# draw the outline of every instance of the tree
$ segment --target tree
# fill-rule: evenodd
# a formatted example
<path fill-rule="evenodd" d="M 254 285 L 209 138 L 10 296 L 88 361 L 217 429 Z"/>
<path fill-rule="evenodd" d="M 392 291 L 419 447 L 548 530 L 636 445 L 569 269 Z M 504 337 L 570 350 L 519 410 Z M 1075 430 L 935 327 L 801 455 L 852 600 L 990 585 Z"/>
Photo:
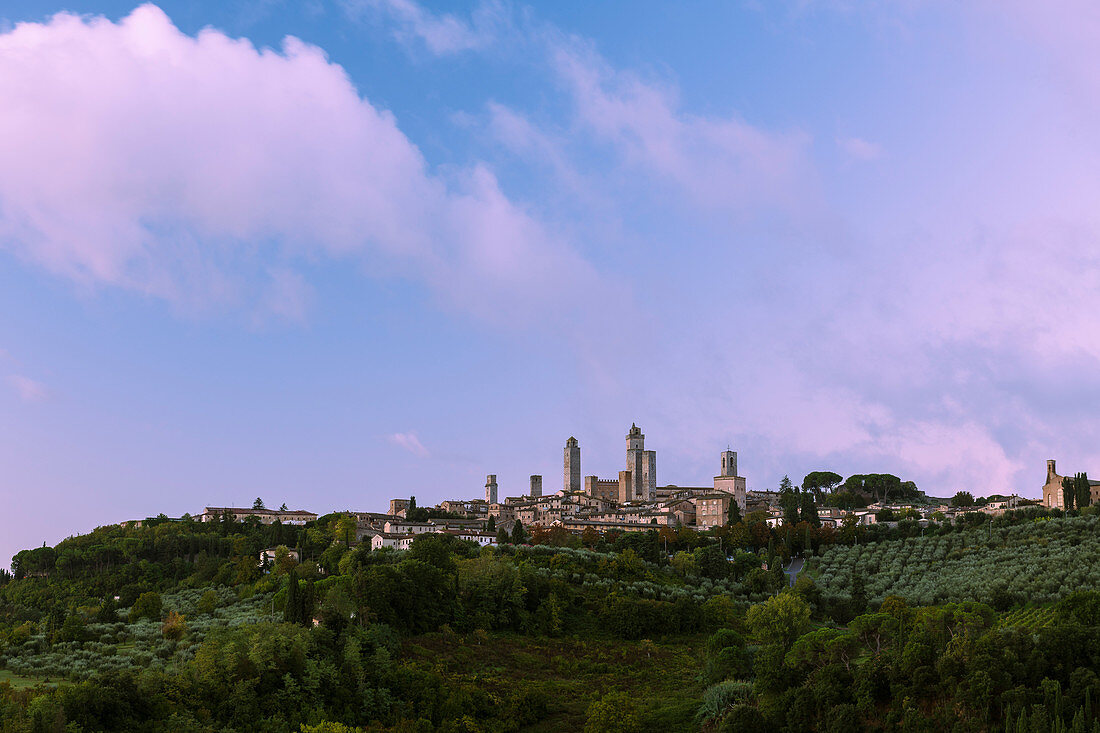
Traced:
<path fill-rule="evenodd" d="M 173 610 L 168 615 L 162 626 L 162 636 L 167 639 L 179 641 L 186 633 L 187 627 L 184 616 Z"/>
<path fill-rule="evenodd" d="M 145 618 L 155 621 L 160 620 L 162 608 L 162 599 L 158 593 L 150 591 L 141 594 L 137 599 L 131 608 L 128 618 L 129 622 L 133 622 Z"/>
<path fill-rule="evenodd" d="M 487 521 L 486 528 L 486 532 L 493 533 L 496 529 L 496 520 L 495 516 L 490 516 Z"/>
<path fill-rule="evenodd" d="M 815 471 L 806 475 L 803 481 L 802 486 L 803 490 L 812 492 L 818 501 L 823 500 L 825 494 L 833 491 L 843 480 L 841 476 L 833 472 L 827 471 Z"/>
<path fill-rule="evenodd" d="M 416 496 L 410 496 L 406 512 L 406 516 L 413 512 L 417 509 Z"/>
<path fill-rule="evenodd" d="M 355 536 L 357 527 L 357 523 L 354 517 L 350 514 L 344 514 L 337 520 L 335 528 L 335 534 L 338 539 L 343 539 L 346 547 L 350 547 L 350 542 Z"/>
<path fill-rule="evenodd" d="M 779 501 L 784 513 L 784 523 L 792 525 L 798 524 L 799 519 L 799 508 L 800 500 L 799 493 L 793 486 L 789 476 L 784 475 L 779 487 Z"/>
<path fill-rule="evenodd" d="M 508 532 L 504 527 L 500 527 L 497 532 L 497 536 L 496 540 L 498 545 L 507 544 L 511 542 L 511 538 Z"/>
<path fill-rule="evenodd" d="M 709 683 L 715 683 L 727 679 L 737 679 L 750 676 L 751 670 L 752 655 L 747 649 L 744 639 L 733 629 L 720 629 L 708 639 L 705 648 L 705 662 L 703 677 Z"/>
<path fill-rule="evenodd" d="M 280 511 L 288 511 L 288 505 L 284 502 L 283 502 L 280 507 Z"/>
<path fill-rule="evenodd" d="M 1075 502 L 1078 508 L 1088 507 L 1091 503 L 1091 486 L 1086 473 L 1082 473 L 1077 475 L 1076 484 L 1076 489 L 1077 493 Z"/>
<path fill-rule="evenodd" d="M 730 526 L 740 523 L 742 520 L 739 504 L 735 497 L 730 497 L 729 505 L 727 513 L 727 525 Z"/>
<path fill-rule="evenodd" d="M 516 519 L 511 535 L 511 540 L 513 544 L 524 544 L 527 540 L 527 534 L 520 520 Z"/>
<path fill-rule="evenodd" d="M 788 648 L 809 627 L 810 609 L 805 600 L 792 592 L 784 592 L 769 599 L 763 603 L 752 606 L 746 616 L 746 622 L 757 640 L 765 644 L 779 643 Z"/>
<path fill-rule="evenodd" d="M 957 507 L 967 507 L 974 506 L 975 502 L 973 495 L 967 491 L 958 491 L 951 500 L 951 505 Z"/>
<path fill-rule="evenodd" d="M 612 692 L 593 702 L 588 709 L 584 733 L 635 733 L 641 730 L 641 726 L 633 700 L 626 692 Z"/>
<path fill-rule="evenodd" d="M 801 520 L 808 523 L 814 527 L 820 527 L 821 523 L 816 506 L 814 494 L 809 491 L 805 491 L 802 495 L 801 500 Z"/>
<path fill-rule="evenodd" d="M 284 608 L 284 620 L 288 623 L 299 623 L 301 620 L 301 607 L 298 577 L 293 573 L 291 573 L 288 581 L 286 598 Z"/>
<path fill-rule="evenodd" d="M 1067 512 L 1072 510 L 1074 505 L 1074 501 L 1076 497 L 1076 488 L 1073 480 L 1065 476 L 1062 480 L 1063 508 Z"/>
<path fill-rule="evenodd" d="M 694 553 L 697 568 L 700 574 L 704 577 L 715 580 L 728 578 L 730 573 L 728 560 L 725 554 L 716 544 L 697 548 Z"/>
<path fill-rule="evenodd" d="M 254 502 L 252 509 L 255 510 L 261 510 L 266 508 L 263 500 L 259 497 L 257 497 Z"/>

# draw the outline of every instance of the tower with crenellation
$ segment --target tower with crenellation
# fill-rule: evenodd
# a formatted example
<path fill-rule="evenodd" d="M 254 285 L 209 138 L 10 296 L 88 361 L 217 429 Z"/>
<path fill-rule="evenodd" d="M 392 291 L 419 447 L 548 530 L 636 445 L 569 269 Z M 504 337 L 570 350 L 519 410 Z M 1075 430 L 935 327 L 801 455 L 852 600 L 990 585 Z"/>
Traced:
<path fill-rule="evenodd" d="M 620 473 L 620 481 L 619 502 L 638 501 L 647 502 L 656 500 L 656 451 L 646 451 L 644 447 L 644 433 L 633 423 L 626 437 L 627 458 L 625 471 Z"/>

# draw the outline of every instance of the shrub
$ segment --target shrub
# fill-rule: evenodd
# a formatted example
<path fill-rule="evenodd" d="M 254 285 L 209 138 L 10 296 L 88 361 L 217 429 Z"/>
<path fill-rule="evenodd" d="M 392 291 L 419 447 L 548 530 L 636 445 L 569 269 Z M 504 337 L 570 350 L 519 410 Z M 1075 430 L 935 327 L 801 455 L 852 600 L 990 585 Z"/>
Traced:
<path fill-rule="evenodd" d="M 719 719 L 732 710 L 736 705 L 750 702 L 753 690 L 751 682 L 728 680 L 713 685 L 707 688 L 703 694 L 702 701 L 696 715 L 697 721 L 701 723 Z"/>
<path fill-rule="evenodd" d="M 629 695 L 623 692 L 612 692 L 593 702 L 588 709 L 584 733 L 635 733 L 641 730 L 640 722 L 633 702 Z"/>
<path fill-rule="evenodd" d="M 165 639 L 175 640 L 179 640 L 186 634 L 187 628 L 184 616 L 173 610 L 169 612 L 168 616 L 162 627 L 161 633 Z"/>
<path fill-rule="evenodd" d="M 158 593 L 149 591 L 141 594 L 134 603 L 130 610 L 128 618 L 129 622 L 135 622 L 144 618 L 155 621 L 159 621 L 161 616 L 162 608 L 162 601 L 161 597 Z"/>
<path fill-rule="evenodd" d="M 730 712 L 724 719 L 720 728 L 721 733 L 767 733 L 768 729 L 763 716 L 758 709 L 746 704 L 738 704 L 733 707 Z"/>

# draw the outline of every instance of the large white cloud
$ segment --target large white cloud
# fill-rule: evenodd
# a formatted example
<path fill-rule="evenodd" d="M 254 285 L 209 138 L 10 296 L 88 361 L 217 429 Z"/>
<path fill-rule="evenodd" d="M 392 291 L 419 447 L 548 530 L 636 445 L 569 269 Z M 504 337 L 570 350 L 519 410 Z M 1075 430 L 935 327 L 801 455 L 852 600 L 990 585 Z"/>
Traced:
<path fill-rule="evenodd" d="M 292 266 L 299 259 L 356 256 L 373 268 L 422 279 L 442 293 L 487 316 L 521 313 L 593 278 L 587 263 L 501 191 L 491 171 L 479 166 L 445 178 L 433 172 L 390 114 L 361 98 L 341 67 L 330 62 L 321 50 L 288 36 L 280 53 L 207 29 L 192 38 L 178 30 L 158 7 L 145 4 L 119 22 L 60 13 L 45 23 L 20 23 L 0 38 L 0 245 L 55 272 L 91 284 L 108 283 L 191 304 L 255 300 L 257 305 L 291 316 L 302 307 L 304 285 Z"/>

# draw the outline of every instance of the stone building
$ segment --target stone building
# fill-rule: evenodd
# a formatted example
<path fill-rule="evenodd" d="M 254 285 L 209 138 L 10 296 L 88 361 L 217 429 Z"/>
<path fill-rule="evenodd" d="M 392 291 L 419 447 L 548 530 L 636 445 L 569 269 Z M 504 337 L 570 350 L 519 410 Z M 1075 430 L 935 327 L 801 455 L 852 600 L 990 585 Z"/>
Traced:
<path fill-rule="evenodd" d="M 721 473 L 714 478 L 714 491 L 727 493 L 735 497 L 742 515 L 746 513 L 747 503 L 746 478 L 737 475 L 737 455 L 735 451 L 728 450 L 721 453 Z"/>
<path fill-rule="evenodd" d="M 498 492 L 497 475 L 488 475 L 485 487 L 485 502 L 490 505 L 497 503 Z"/>
<path fill-rule="evenodd" d="M 627 453 L 626 471 L 620 473 L 620 481 L 619 500 L 621 504 L 630 501 L 652 502 L 656 500 L 656 452 L 644 450 L 644 433 L 633 423 L 626 437 Z"/>
<path fill-rule="evenodd" d="M 716 492 L 694 498 L 696 509 L 696 525 L 703 530 L 715 527 L 726 526 L 728 519 L 729 504 L 736 499 L 732 494 Z"/>
<path fill-rule="evenodd" d="M 1064 509 L 1065 505 L 1062 486 L 1063 476 L 1057 474 L 1055 460 L 1051 459 L 1047 461 L 1047 473 L 1046 482 L 1042 488 L 1042 498 L 1043 506 L 1047 508 L 1057 508 Z M 1100 481 L 1089 480 L 1091 504 L 1100 503 Z"/>
<path fill-rule="evenodd" d="M 563 489 L 568 492 L 578 491 L 582 490 L 580 454 L 579 443 L 572 435 L 566 442 L 564 450 L 564 466 Z"/>
<path fill-rule="evenodd" d="M 530 496 L 533 498 L 538 498 L 542 497 L 542 488 L 543 484 L 541 475 L 530 475 Z"/>
<path fill-rule="evenodd" d="M 602 480 L 595 476 L 586 476 L 584 482 L 584 494 L 593 498 L 603 499 L 608 501 L 617 502 L 619 493 L 619 482 L 616 480 Z"/>

